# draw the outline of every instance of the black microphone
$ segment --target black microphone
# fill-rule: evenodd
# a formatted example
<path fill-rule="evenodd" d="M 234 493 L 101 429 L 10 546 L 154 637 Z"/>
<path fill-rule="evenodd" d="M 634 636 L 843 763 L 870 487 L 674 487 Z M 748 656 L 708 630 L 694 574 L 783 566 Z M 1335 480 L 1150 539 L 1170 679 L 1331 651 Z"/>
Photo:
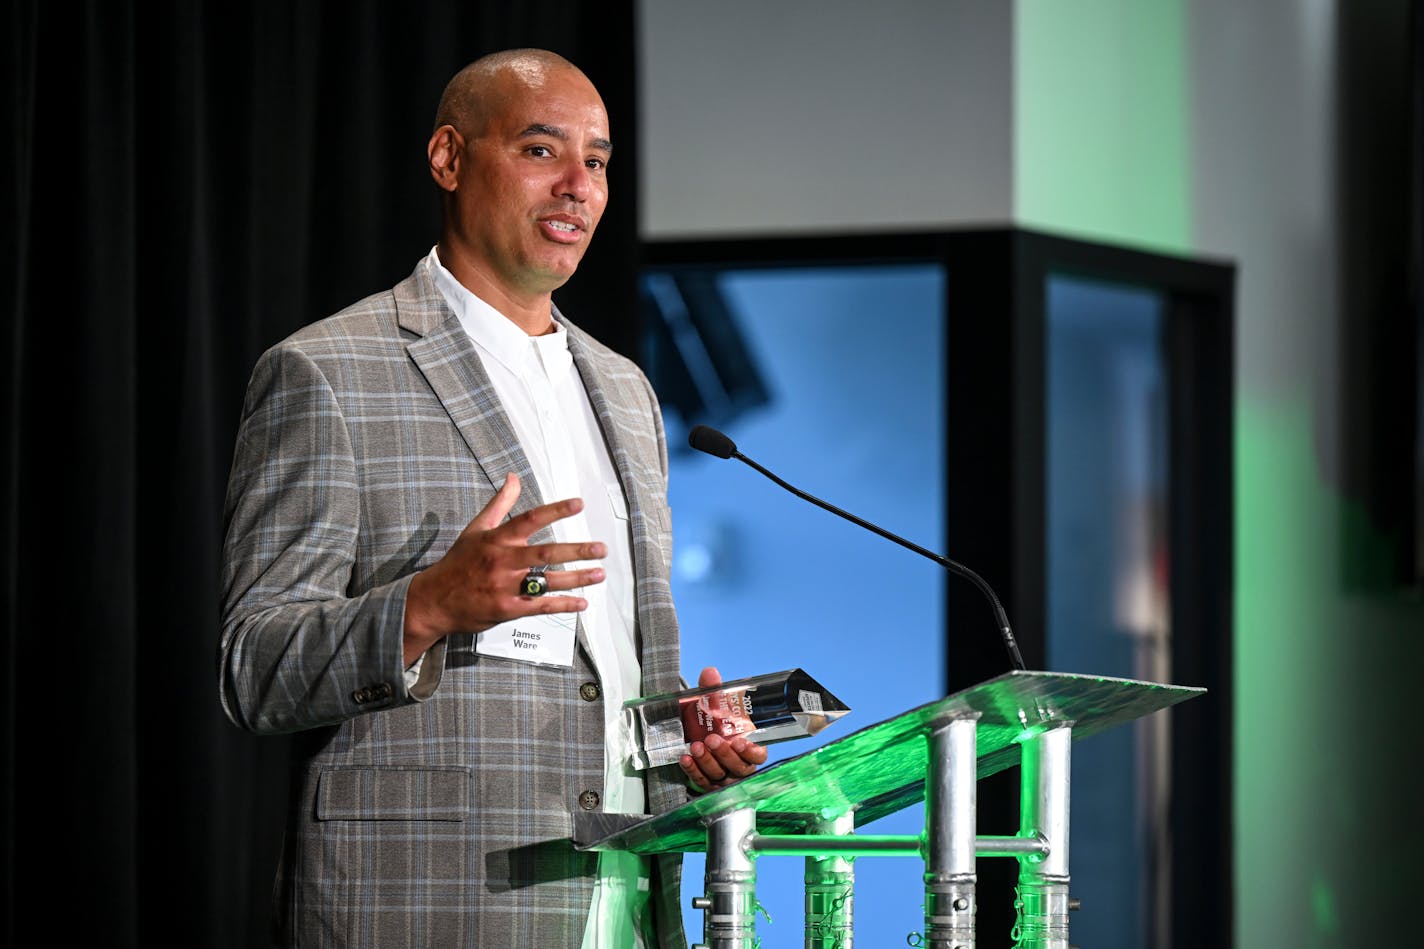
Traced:
<path fill-rule="evenodd" d="M 733 440 L 723 433 L 706 425 L 697 425 L 689 433 L 688 443 L 692 448 L 719 458 L 736 458 L 795 495 L 921 555 L 973 583 L 989 599 L 1004 643 L 1015 669 L 1022 670 L 1026 668 L 1006 614 L 999 600 L 987 582 L 968 567 L 928 550 L 805 492 L 788 483 L 767 469 L 738 451 Z"/>

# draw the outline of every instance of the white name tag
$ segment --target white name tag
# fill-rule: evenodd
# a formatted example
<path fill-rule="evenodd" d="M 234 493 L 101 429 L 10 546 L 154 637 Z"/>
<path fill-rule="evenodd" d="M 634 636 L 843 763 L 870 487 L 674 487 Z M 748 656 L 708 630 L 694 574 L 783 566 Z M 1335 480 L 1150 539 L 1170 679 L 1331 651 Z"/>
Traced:
<path fill-rule="evenodd" d="M 476 638 L 476 653 L 538 664 L 571 667 L 576 637 L 576 614 L 547 614 L 523 618 L 499 624 L 478 634 Z"/>

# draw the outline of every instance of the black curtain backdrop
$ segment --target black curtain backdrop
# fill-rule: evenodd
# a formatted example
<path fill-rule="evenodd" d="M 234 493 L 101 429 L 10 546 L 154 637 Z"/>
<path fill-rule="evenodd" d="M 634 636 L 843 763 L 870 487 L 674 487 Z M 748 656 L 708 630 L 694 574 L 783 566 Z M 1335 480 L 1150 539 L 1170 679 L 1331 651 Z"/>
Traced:
<path fill-rule="evenodd" d="M 223 492 L 244 385 L 258 354 L 293 330 L 404 277 L 436 238 L 437 206 L 423 154 L 439 92 L 458 67 L 490 50 L 528 44 L 554 49 L 581 66 L 604 93 L 616 142 L 611 205 L 579 276 L 555 297 L 582 324 L 625 353 L 634 350 L 636 249 L 633 2 L 405 3 L 19 2 L 4 13 L 6 179 L 0 292 L 10 308 L 3 478 L 3 672 L 0 720 L 4 759 L 1 945 L 51 940 L 70 945 L 233 947 L 263 945 L 285 801 L 289 743 L 240 733 L 221 716 L 216 694 L 217 582 Z"/>

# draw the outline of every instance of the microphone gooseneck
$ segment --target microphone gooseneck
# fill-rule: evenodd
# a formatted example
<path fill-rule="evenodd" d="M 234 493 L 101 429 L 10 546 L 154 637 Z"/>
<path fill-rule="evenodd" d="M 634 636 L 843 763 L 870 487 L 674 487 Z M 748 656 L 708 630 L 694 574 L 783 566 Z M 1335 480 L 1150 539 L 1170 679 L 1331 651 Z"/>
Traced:
<path fill-rule="evenodd" d="M 688 440 L 690 447 L 719 458 L 736 458 L 794 495 L 933 561 L 953 573 L 973 583 L 987 598 L 993 610 L 1000 634 L 1015 669 L 1022 670 L 1026 668 L 1006 614 L 997 596 L 987 582 L 973 570 L 955 561 L 931 551 L 797 488 L 737 450 L 735 443 L 722 432 L 705 425 L 697 425 L 690 431 Z"/>

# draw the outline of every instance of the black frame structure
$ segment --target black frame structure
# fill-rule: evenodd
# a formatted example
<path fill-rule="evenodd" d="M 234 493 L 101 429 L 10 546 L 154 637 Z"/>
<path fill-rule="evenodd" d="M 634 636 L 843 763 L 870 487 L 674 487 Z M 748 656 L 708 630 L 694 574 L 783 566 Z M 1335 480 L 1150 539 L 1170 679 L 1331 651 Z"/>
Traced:
<path fill-rule="evenodd" d="M 1044 669 L 1046 590 L 1046 291 L 1050 276 L 1064 275 L 1151 288 L 1166 300 L 1164 354 L 1168 377 L 1169 543 L 1173 680 L 1210 689 L 1207 696 L 1172 712 L 1171 946 L 1230 946 L 1233 938 L 1231 785 L 1232 775 L 1234 268 L 1230 263 L 1186 259 L 1013 228 L 907 233 L 650 242 L 644 245 L 644 272 L 938 263 L 945 269 L 946 409 L 946 554 L 986 576 L 1004 601 L 1029 668 Z M 983 596 L 968 584 L 946 576 L 947 694 L 1006 672 L 1007 661 Z M 1011 892 L 1017 868 L 1010 862 L 980 861 L 979 932 L 1009 932 L 1014 907 L 992 894 Z M 1018 825 L 1017 775 L 1009 771 L 980 783 L 980 829 L 986 833 L 1012 833 Z M 867 314 L 867 320 L 884 319 L 893 333 L 893 315 Z"/>

